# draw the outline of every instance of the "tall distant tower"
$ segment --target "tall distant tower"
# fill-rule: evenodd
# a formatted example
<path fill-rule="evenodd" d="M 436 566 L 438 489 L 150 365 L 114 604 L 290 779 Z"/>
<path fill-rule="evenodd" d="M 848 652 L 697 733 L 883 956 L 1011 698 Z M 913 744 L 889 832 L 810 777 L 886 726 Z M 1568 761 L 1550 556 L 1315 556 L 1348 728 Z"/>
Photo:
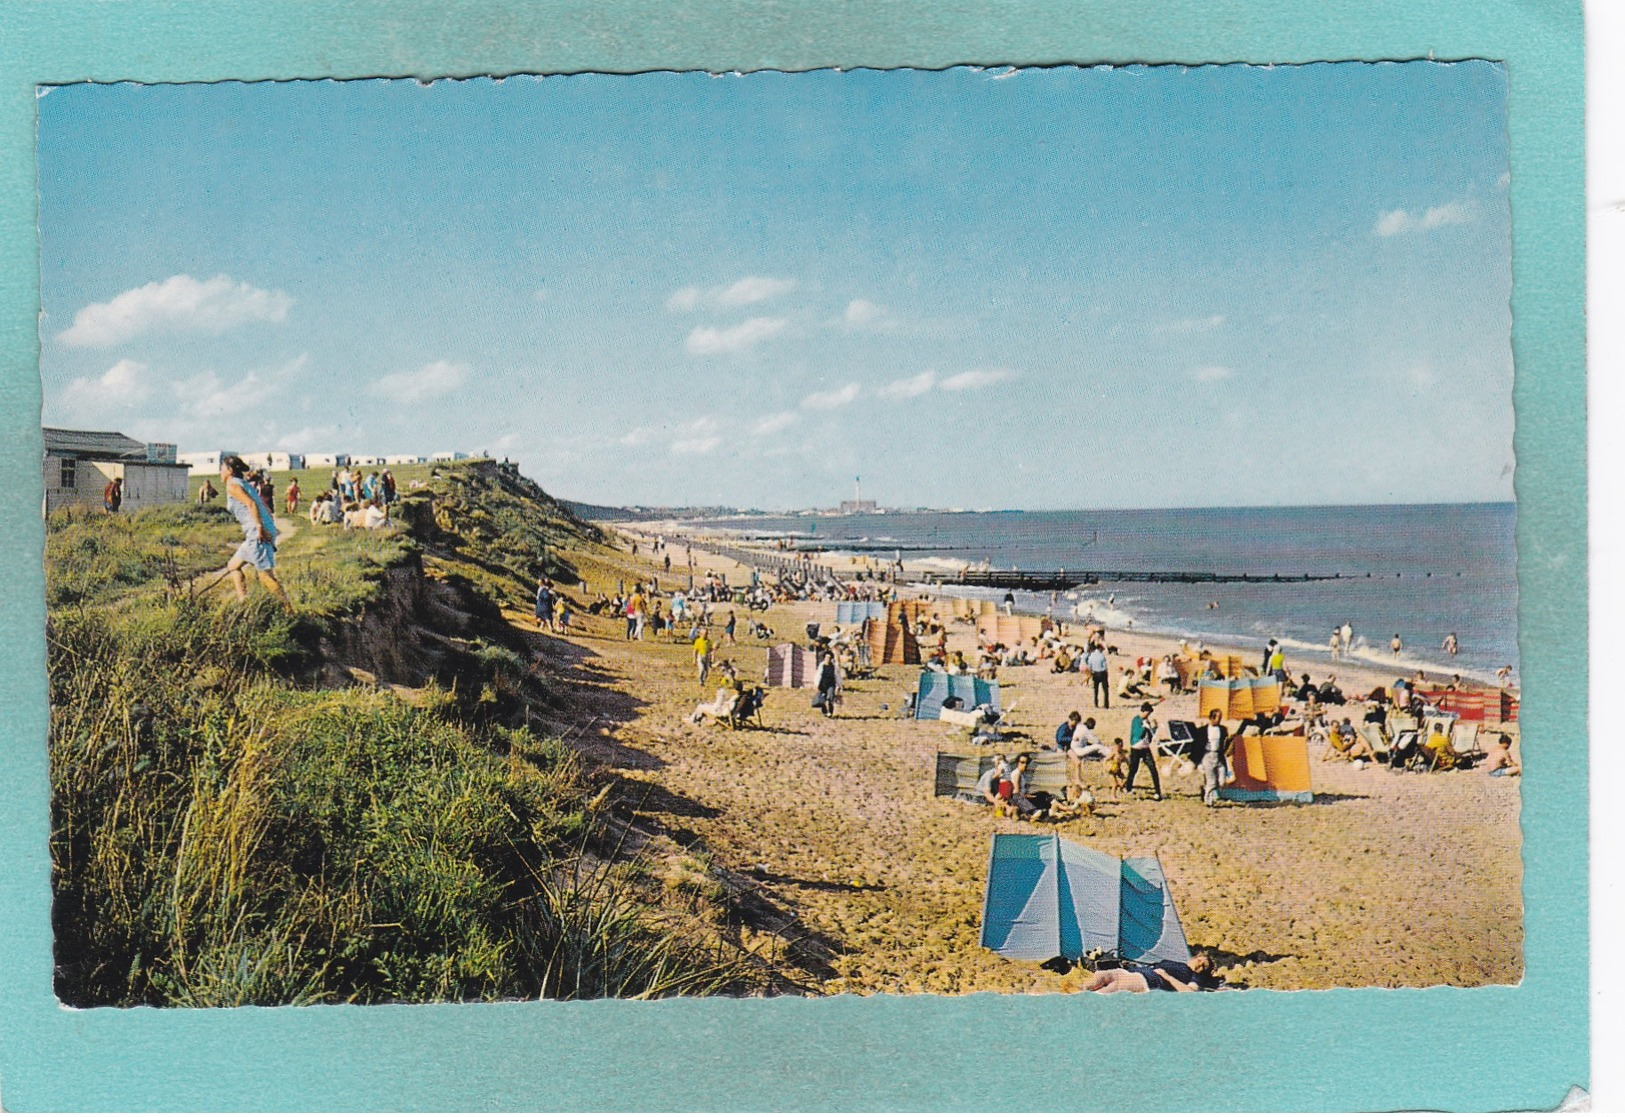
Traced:
<path fill-rule="evenodd" d="M 842 514 L 872 513 L 878 511 L 876 504 L 873 500 L 864 501 L 861 492 L 861 477 L 855 477 L 855 498 L 850 501 L 842 501 L 839 509 Z"/>

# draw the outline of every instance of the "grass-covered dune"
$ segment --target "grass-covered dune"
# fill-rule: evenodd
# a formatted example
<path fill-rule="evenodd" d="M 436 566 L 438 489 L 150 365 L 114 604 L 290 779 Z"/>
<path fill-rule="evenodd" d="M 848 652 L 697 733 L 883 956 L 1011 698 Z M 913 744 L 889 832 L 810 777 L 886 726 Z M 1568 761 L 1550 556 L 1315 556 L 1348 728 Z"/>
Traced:
<path fill-rule="evenodd" d="M 572 702 L 525 635 L 503 621 L 499 606 L 525 601 L 541 572 L 574 581 L 567 557 L 603 549 L 600 535 L 513 470 L 481 461 L 406 472 L 392 530 L 353 533 L 289 519 L 277 564 L 294 606 L 285 611 L 256 587 L 246 604 L 212 579 L 241 536 L 221 507 L 167 506 L 119 517 L 81 509 L 50 517 L 46 553 L 51 720 L 52 854 L 58 997 L 70 1005 L 216 1005 L 687 994 L 755 991 L 759 970 L 664 899 L 635 858 L 617 856 L 625 831 L 598 808 L 605 798 L 566 743 L 532 733 L 530 710 Z"/>

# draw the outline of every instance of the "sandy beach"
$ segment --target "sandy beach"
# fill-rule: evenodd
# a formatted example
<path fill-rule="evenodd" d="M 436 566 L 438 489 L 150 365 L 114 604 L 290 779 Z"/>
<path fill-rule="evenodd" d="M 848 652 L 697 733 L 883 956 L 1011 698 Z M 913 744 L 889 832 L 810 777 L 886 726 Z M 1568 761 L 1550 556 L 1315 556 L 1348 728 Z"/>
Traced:
<path fill-rule="evenodd" d="M 848 682 L 837 718 L 823 719 L 804 690 L 770 690 L 763 730 L 692 726 L 685 716 L 713 690 L 698 686 L 686 640 L 627 641 L 619 618 L 582 616 L 569 636 L 536 638 L 568 644 L 579 678 L 590 679 L 596 719 L 579 747 L 639 802 L 643 819 L 671 848 L 706 855 L 724 878 L 756 893 L 789 931 L 745 927 L 740 940 L 762 954 L 782 953 L 785 938 L 799 938 L 797 979 L 811 992 L 871 992 L 1074 991 L 1080 978 L 1005 959 L 977 945 L 990 834 L 998 830 L 1048 831 L 932 794 L 936 752 L 966 750 L 966 730 L 901 716 L 920 668 L 887 665 L 869 679 Z M 1231 984 L 1276 989 L 1517 983 L 1522 973 L 1518 779 L 1490 778 L 1483 770 L 1415 775 L 1312 757 L 1314 804 L 1201 804 L 1198 775 L 1165 767 L 1164 801 L 1112 791 L 1100 764 L 1085 765 L 1086 781 L 1099 801 L 1094 817 L 1059 825 L 1059 835 L 1116 855 L 1158 854 L 1191 945 L 1211 951 Z M 1134 702 L 1093 710 L 1082 677 L 1041 665 L 1001 669 L 998 682 L 1021 748 L 1038 751 L 1070 709 L 1098 718 L 1102 737 L 1126 736 Z M 775 641 L 747 639 L 718 649 L 749 681 L 761 678 L 769 642 L 803 639 L 806 622 L 833 620 L 832 603 L 777 604 L 764 615 Z M 646 540 L 637 559 L 624 550 L 581 566 L 590 595 L 657 575 L 668 588 L 677 579 L 650 562 Z M 1114 631 L 1113 678 L 1123 662 L 1177 649 L 1169 638 Z M 1351 693 L 1392 682 L 1392 671 L 1339 663 L 1338 680 Z M 1175 695 L 1158 705 L 1160 718 L 1197 720 L 1196 695 Z M 695 564 L 748 584 L 744 567 L 696 549 Z M 948 647 L 970 650 L 974 627 L 951 624 Z M 1259 650 L 1243 648 L 1232 650 L 1255 663 Z M 1318 681 L 1327 667 L 1304 663 Z"/>

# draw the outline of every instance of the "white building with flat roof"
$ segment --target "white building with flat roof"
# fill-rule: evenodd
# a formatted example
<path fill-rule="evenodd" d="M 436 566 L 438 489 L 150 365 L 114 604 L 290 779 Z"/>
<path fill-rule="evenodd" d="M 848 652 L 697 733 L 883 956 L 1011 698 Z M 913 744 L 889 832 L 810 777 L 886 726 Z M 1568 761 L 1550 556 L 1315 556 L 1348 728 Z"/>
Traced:
<path fill-rule="evenodd" d="M 291 471 L 305 468 L 306 458 L 303 454 L 269 451 L 244 453 L 240 455 L 251 468 L 275 471 Z"/>
<path fill-rule="evenodd" d="M 144 444 L 117 432 L 42 428 L 44 439 L 44 507 L 46 514 L 68 505 L 100 506 L 106 486 L 115 479 L 122 480 L 121 511 L 133 512 L 147 506 L 188 500 L 188 467 L 173 460 L 174 447 L 170 444 Z"/>
<path fill-rule="evenodd" d="M 205 475 L 214 476 L 219 474 L 222 459 L 235 453 L 231 450 L 212 450 L 181 453 L 175 456 L 178 462 L 189 467 L 191 475 Z"/>

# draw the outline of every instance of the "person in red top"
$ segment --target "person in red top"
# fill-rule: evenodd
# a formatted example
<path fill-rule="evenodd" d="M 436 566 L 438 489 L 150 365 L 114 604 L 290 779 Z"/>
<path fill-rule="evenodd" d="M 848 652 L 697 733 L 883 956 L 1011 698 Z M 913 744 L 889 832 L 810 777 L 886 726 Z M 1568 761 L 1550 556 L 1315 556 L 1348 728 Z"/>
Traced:
<path fill-rule="evenodd" d="M 296 513 L 300 497 L 300 489 L 297 478 L 292 478 L 289 482 L 285 495 L 286 505 L 286 510 L 289 515 Z"/>
<path fill-rule="evenodd" d="M 104 489 L 104 508 L 109 513 L 118 513 L 122 503 L 122 478 L 113 478 Z"/>

